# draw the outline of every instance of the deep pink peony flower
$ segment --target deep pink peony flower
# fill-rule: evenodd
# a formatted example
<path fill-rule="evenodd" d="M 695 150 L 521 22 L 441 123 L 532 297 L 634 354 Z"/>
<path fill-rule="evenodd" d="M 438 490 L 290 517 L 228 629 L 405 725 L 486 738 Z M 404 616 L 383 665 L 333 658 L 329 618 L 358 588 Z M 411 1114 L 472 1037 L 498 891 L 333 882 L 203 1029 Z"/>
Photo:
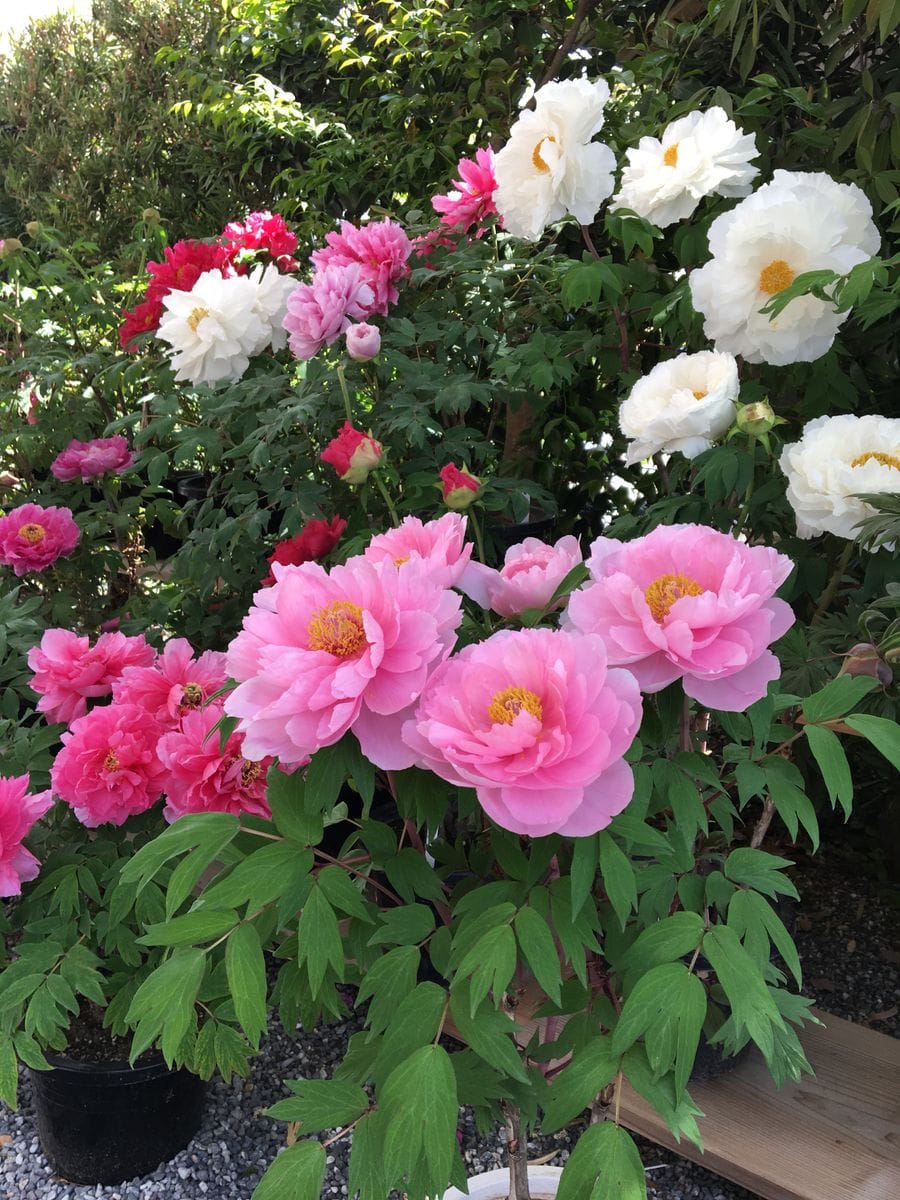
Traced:
<path fill-rule="evenodd" d="M 483 608 L 489 608 L 506 618 L 517 615 L 530 608 L 546 608 L 558 587 L 573 568 L 583 561 L 578 539 L 566 535 L 551 546 L 537 538 L 528 538 L 507 550 L 502 569 L 496 570 L 475 562 L 470 564 L 460 582 L 460 589 Z"/>
<path fill-rule="evenodd" d="M 221 751 L 219 733 L 212 731 L 223 715 L 222 704 L 217 701 L 202 709 L 193 709 L 186 713 L 178 729 L 163 735 L 156 751 L 167 772 L 163 787 L 167 800 L 163 816 L 171 822 L 186 814 L 216 811 L 270 817 L 270 811 L 266 799 L 266 773 L 272 761 L 271 757 L 254 763 L 240 755 L 244 738 L 232 732 Z"/>
<path fill-rule="evenodd" d="M 119 329 L 119 342 L 122 349 L 128 352 L 138 352 L 134 341 L 142 334 L 153 331 L 158 328 L 164 312 L 164 308 L 161 297 L 151 300 L 146 300 L 138 304 L 132 309 L 122 309 L 121 314 L 123 322 Z"/>
<path fill-rule="evenodd" d="M 437 195 L 432 198 L 432 205 L 441 215 L 441 225 L 467 232 L 473 227 L 477 227 L 476 237 L 480 237 L 483 232 L 482 226 L 487 216 L 496 215 L 498 211 L 493 199 L 497 184 L 494 169 L 494 155 L 491 147 L 476 149 L 475 160 L 463 158 L 457 163 L 461 178 L 453 181 L 455 191 L 445 195 Z"/>
<path fill-rule="evenodd" d="M 142 706 L 114 703 L 108 706 L 98 706 L 74 722 L 70 730 L 62 734 L 63 747 L 57 754 L 51 772 L 53 792 L 71 806 L 81 823 L 90 828 L 106 823 L 121 825 L 127 818 L 151 807 L 161 797 L 165 770 L 157 755 L 156 748 L 163 731 Z"/>
<path fill-rule="evenodd" d="M 321 460 L 333 466 L 341 480 L 349 484 L 358 484 L 364 482 L 370 473 L 378 464 L 383 452 L 381 444 L 369 434 L 356 430 L 348 419 L 320 455 Z"/>
<path fill-rule="evenodd" d="M 0 564 L 11 566 L 18 577 L 32 571 L 43 571 L 60 557 L 68 556 L 74 549 L 80 537 L 80 531 L 69 508 L 61 506 L 44 507 L 28 502 L 0 517 Z"/>
<path fill-rule="evenodd" d="M 421 562 L 426 564 L 429 577 L 442 588 L 456 586 L 471 560 L 472 544 L 465 541 L 466 519 L 455 513 L 447 513 L 438 519 L 423 523 L 418 517 L 407 516 L 397 528 L 373 536 L 364 553 L 365 558 L 373 562 L 387 561 L 399 567 L 407 562 Z"/>
<path fill-rule="evenodd" d="M 35 822 L 46 813 L 53 803 L 52 793 L 48 791 L 28 795 L 29 774 L 15 777 L 0 777 L 0 896 L 7 897 L 21 894 L 21 883 L 35 879 L 40 871 L 40 864 L 33 854 L 22 844 Z"/>
<path fill-rule="evenodd" d="M 398 737 L 400 723 L 424 687 L 429 671 L 450 652 L 461 616 L 459 596 L 436 585 L 423 567 L 398 570 L 357 557 L 327 572 L 315 562 L 295 567 L 275 567 L 277 585 L 256 594 L 254 604 L 227 653 L 227 667 L 239 686 L 225 698 L 225 712 L 240 718 L 239 731 L 246 735 L 243 754 L 253 759 L 273 756 L 292 764 L 335 742 L 351 727 L 371 761 L 385 769 L 399 769 L 413 761 Z"/>
<path fill-rule="evenodd" d="M 457 467 L 452 463 L 444 466 L 439 472 L 442 488 L 442 494 L 444 502 L 449 508 L 459 510 L 467 508 L 477 496 L 481 486 L 481 480 L 474 476 L 466 470 Z"/>
<path fill-rule="evenodd" d="M 346 519 L 335 517 L 330 520 L 314 519 L 308 521 L 294 537 L 282 541 L 277 544 L 273 553 L 267 560 L 271 567 L 275 562 L 284 565 L 298 565 L 310 561 L 316 561 L 326 556 L 338 543 L 346 527 Z M 267 586 L 275 582 L 274 574 L 270 573 L 262 581 L 262 586 Z"/>
<path fill-rule="evenodd" d="M 358 227 L 347 221 L 342 221 L 340 232 L 332 232 L 326 235 L 326 247 L 313 253 L 310 258 L 318 271 L 328 267 L 358 265 L 362 271 L 360 277 L 374 292 L 366 316 L 374 314 L 387 315 L 390 305 L 396 303 L 399 297 L 396 283 L 409 275 L 408 259 L 412 251 L 412 244 L 400 225 L 386 218 L 379 222 L 374 222 Z"/>
<path fill-rule="evenodd" d="M 148 667 L 157 654 L 141 635 L 129 636 L 116 632 L 103 633 L 92 648 L 87 636 L 79 636 L 70 630 L 53 628 L 45 631 L 39 645 L 30 649 L 27 658 L 28 666 L 35 673 L 30 687 L 42 697 L 36 706 L 48 721 L 69 724 L 86 713 L 88 700 L 110 694 L 114 683 L 127 667 Z"/>
<path fill-rule="evenodd" d="M 294 357 L 309 361 L 324 345 L 331 345 L 349 326 L 353 320 L 362 320 L 369 314 L 374 294 L 359 265 L 355 263 L 347 266 L 336 265 L 323 267 L 315 272 L 310 283 L 300 283 L 287 299 L 287 312 L 282 323 L 289 336 L 289 346 Z"/>
<path fill-rule="evenodd" d="M 153 666 L 127 668 L 113 686 L 113 696 L 116 703 L 141 707 L 163 730 L 175 727 L 186 712 L 201 706 L 226 683 L 225 654 L 214 651 L 205 651 L 195 659 L 192 647 L 185 638 L 169 639 Z"/>
<path fill-rule="evenodd" d="M 593 543 L 588 564 L 593 580 L 571 595 L 563 623 L 587 633 L 597 633 L 605 639 L 611 664 L 629 666 L 645 692 L 656 692 L 681 677 L 686 694 L 706 706 L 725 711 L 742 711 L 766 694 L 768 685 L 780 675 L 780 662 L 767 647 L 789 629 L 796 619 L 789 605 L 773 595 L 791 572 L 792 560 L 769 547 L 750 547 L 729 535 L 698 524 L 659 526 L 646 536 L 628 543 L 601 537 Z"/>
<path fill-rule="evenodd" d="M 82 442 L 74 438 L 65 450 L 60 453 L 51 465 L 51 472 L 58 480 L 65 481 L 80 478 L 85 482 L 108 473 L 120 474 L 133 466 L 135 455 L 124 436 L 116 435 L 112 437 Z"/>
<path fill-rule="evenodd" d="M 381 347 L 381 333 L 377 327 L 364 322 L 351 325 L 347 330 L 345 337 L 347 353 L 350 358 L 359 361 L 368 361 L 377 356 Z"/>
<path fill-rule="evenodd" d="M 231 244 L 233 253 L 243 250 L 255 251 L 266 250 L 282 272 L 297 270 L 298 264 L 293 257 L 298 245 L 297 235 L 290 230 L 282 216 L 268 211 L 249 212 L 244 222 L 232 221 L 225 226 L 222 235 L 223 240 Z"/>
<path fill-rule="evenodd" d="M 481 806 L 498 825 L 517 833 L 540 836 L 556 833 L 579 837 L 597 832 L 626 807 L 633 793 L 633 773 L 623 759 L 641 723 L 642 707 L 638 684 L 628 670 L 608 670 L 602 639 L 559 630 L 530 629 L 498 632 L 481 643 L 467 646 L 433 673 L 412 718 L 403 725 L 402 736 L 415 755 L 417 763 L 455 785 L 475 788 Z"/>

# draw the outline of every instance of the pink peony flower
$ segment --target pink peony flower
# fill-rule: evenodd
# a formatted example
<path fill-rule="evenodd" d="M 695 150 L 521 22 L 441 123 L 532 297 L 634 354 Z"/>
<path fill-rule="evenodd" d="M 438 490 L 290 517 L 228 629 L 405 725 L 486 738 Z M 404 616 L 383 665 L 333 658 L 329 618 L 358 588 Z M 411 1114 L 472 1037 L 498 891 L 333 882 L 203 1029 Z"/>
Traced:
<path fill-rule="evenodd" d="M 453 464 L 446 464 L 439 472 L 444 503 L 451 509 L 458 510 L 467 508 L 476 497 L 481 487 L 481 480 L 471 474 L 467 470 L 458 468 Z"/>
<path fill-rule="evenodd" d="M 530 608 L 543 609 L 549 604 L 554 592 L 573 568 L 583 561 L 578 539 L 567 535 L 551 546 L 536 538 L 528 538 L 507 550 L 502 568 L 498 571 L 478 563 L 470 563 L 460 582 L 461 591 L 484 608 L 489 608 L 504 617 L 517 615 Z"/>
<path fill-rule="evenodd" d="M 239 731 L 246 735 L 243 756 L 255 759 L 276 755 L 282 762 L 293 763 L 336 741 L 351 727 L 371 761 L 385 769 L 399 769 L 413 761 L 399 737 L 399 725 L 424 686 L 429 673 L 450 651 L 461 616 L 459 596 L 434 584 L 424 566 L 401 571 L 357 557 L 327 572 L 316 563 L 275 568 L 277 585 L 256 594 L 254 604 L 227 653 L 227 668 L 240 685 L 225 699 L 225 712 L 240 718 Z"/>
<path fill-rule="evenodd" d="M 40 399 L 36 391 L 32 390 L 29 396 L 29 402 L 28 411 L 25 418 L 26 422 L 29 426 L 36 426 L 38 423 L 38 411 L 40 407 Z"/>
<path fill-rule="evenodd" d="M 361 272 L 360 277 L 372 290 L 373 296 L 366 316 L 376 314 L 386 316 L 390 305 L 396 303 L 400 295 L 395 284 L 409 274 L 408 259 L 412 251 L 412 244 L 400 225 L 387 218 L 379 222 L 371 222 L 361 228 L 342 220 L 340 232 L 332 232 L 326 235 L 326 247 L 313 253 L 310 258 L 318 271 L 335 266 L 359 265 Z"/>
<path fill-rule="evenodd" d="M 466 519 L 454 513 L 446 513 L 440 519 L 424 522 L 413 516 L 406 517 L 397 528 L 373 536 L 363 556 L 373 562 L 387 561 L 399 566 L 407 562 L 421 562 L 426 564 L 429 577 L 441 587 L 453 587 L 458 583 L 470 561 L 473 546 L 465 541 Z"/>
<path fill-rule="evenodd" d="M 370 473 L 378 464 L 383 452 L 381 444 L 369 434 L 356 430 L 348 419 L 344 424 L 337 435 L 320 455 L 322 460 L 334 467 L 340 479 L 349 484 L 358 484 L 364 482 Z"/>
<path fill-rule="evenodd" d="M 80 531 L 69 508 L 60 506 L 45 507 L 27 502 L 0 518 L 0 564 L 11 566 L 18 577 L 32 571 L 43 571 L 60 557 L 66 556 L 73 551 L 80 537 Z"/>
<path fill-rule="evenodd" d="M 350 326 L 346 332 L 346 347 L 349 358 L 359 361 L 367 361 L 377 356 L 381 347 L 381 333 L 377 327 L 367 323 L 362 322 Z"/>
<path fill-rule="evenodd" d="M 623 759 L 641 723 L 642 707 L 639 686 L 629 671 L 608 670 L 602 639 L 560 630 L 530 629 L 498 632 L 481 643 L 469 645 L 433 672 L 412 719 L 403 724 L 402 737 L 416 756 L 416 762 L 452 784 L 474 788 L 484 810 L 500 826 L 520 834 L 582 836 L 597 832 L 628 805 L 633 793 L 633 773 Z"/>
<path fill-rule="evenodd" d="M 63 748 L 58 752 L 51 771 L 52 791 L 73 808 L 78 819 L 89 829 L 108 822 L 119 826 L 129 817 L 149 809 L 161 796 L 166 771 L 155 752 L 163 731 L 142 706 L 114 703 L 108 706 L 98 706 L 74 722 L 70 730 L 62 734 Z"/>
<path fill-rule="evenodd" d="M 335 265 L 319 268 L 314 274 L 311 282 L 298 284 L 287 300 L 287 311 L 282 325 L 289 335 L 289 346 L 294 357 L 308 361 L 325 345 L 330 345 L 348 328 L 352 321 L 364 319 L 370 312 L 374 294 L 358 263 L 345 266 Z"/>
<path fill-rule="evenodd" d="M 87 636 L 79 636 L 70 630 L 53 628 L 45 631 L 39 645 L 30 649 L 27 658 L 28 666 L 34 673 L 30 687 L 42 697 L 36 706 L 48 721 L 69 724 L 86 713 L 88 700 L 110 694 L 114 683 L 128 667 L 148 667 L 157 654 L 141 635 L 130 637 L 118 632 L 109 632 L 101 635 L 92 648 Z"/>
<path fill-rule="evenodd" d="M 186 814 L 216 811 L 270 817 L 270 812 L 266 799 L 266 774 L 272 760 L 268 758 L 255 762 L 244 759 L 241 753 L 244 738 L 232 732 L 221 751 L 219 734 L 213 730 L 223 715 L 222 703 L 215 702 L 204 709 L 193 709 L 186 713 L 178 729 L 163 735 L 156 751 L 168 773 L 162 786 L 167 798 L 164 817 L 171 822 Z"/>
<path fill-rule="evenodd" d="M 46 813 L 53 803 L 52 793 L 48 791 L 28 795 L 29 774 L 14 777 L 0 777 L 0 896 L 7 897 L 21 894 L 21 884 L 36 878 L 40 869 L 40 864 L 33 854 L 23 846 L 23 841 L 36 821 Z"/>
<path fill-rule="evenodd" d="M 129 448 L 127 440 L 124 436 L 116 435 L 112 437 L 82 442 L 74 438 L 65 450 L 60 453 L 51 465 L 51 472 L 58 480 L 65 481 L 80 478 L 85 482 L 108 473 L 121 474 L 133 465 L 135 454 Z"/>
<path fill-rule="evenodd" d="M 490 215 L 496 215 L 498 211 L 493 199 L 497 184 L 494 169 L 494 155 L 491 147 L 477 149 L 474 160 L 464 158 L 459 161 L 458 167 L 461 178 L 453 181 L 455 192 L 434 196 L 431 201 L 434 209 L 441 214 L 441 225 L 467 232 L 473 227 L 477 227 L 476 237 L 482 236 L 484 220 Z"/>
<path fill-rule="evenodd" d="M 282 216 L 268 211 L 249 212 L 244 222 L 232 221 L 225 226 L 222 235 L 223 240 L 231 244 L 233 254 L 243 250 L 268 252 L 282 272 L 289 272 L 297 269 L 298 265 L 293 257 L 298 245 L 297 235 L 290 230 Z"/>
<path fill-rule="evenodd" d="M 185 638 L 169 639 L 153 666 L 127 668 L 113 686 L 113 697 L 117 703 L 141 707 L 163 730 L 175 727 L 186 712 L 203 706 L 226 682 L 225 654 L 214 651 L 205 651 L 195 659 L 192 647 Z"/>
<path fill-rule="evenodd" d="M 610 663 L 629 666 L 645 692 L 656 692 L 681 677 L 686 694 L 706 706 L 725 711 L 742 711 L 766 694 L 768 684 L 780 675 L 780 663 L 767 647 L 789 629 L 796 618 L 788 604 L 773 595 L 792 570 L 791 560 L 768 547 L 750 547 L 729 535 L 698 524 L 660 526 L 644 537 L 628 543 L 601 537 L 593 543 L 588 564 L 593 580 L 571 595 L 563 623 L 582 631 L 599 634 L 606 641 Z"/>

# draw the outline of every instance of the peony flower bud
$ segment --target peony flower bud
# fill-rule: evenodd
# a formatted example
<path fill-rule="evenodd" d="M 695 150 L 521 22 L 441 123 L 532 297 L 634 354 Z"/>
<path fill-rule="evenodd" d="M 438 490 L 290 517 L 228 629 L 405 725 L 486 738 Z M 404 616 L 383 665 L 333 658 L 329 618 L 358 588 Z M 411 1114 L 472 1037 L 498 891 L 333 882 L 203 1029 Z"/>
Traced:
<path fill-rule="evenodd" d="M 37 236 L 42 231 L 42 225 L 40 221 L 33 220 L 26 223 L 25 228 L 28 235 L 33 238 Z"/>
<path fill-rule="evenodd" d="M 448 508 L 455 510 L 462 510 L 467 508 L 475 499 L 481 488 L 481 480 L 469 473 L 465 468 L 459 469 L 453 464 L 446 464 L 439 473 L 442 485 L 443 499 Z"/>
<path fill-rule="evenodd" d="M 344 424 L 338 434 L 320 455 L 321 459 L 333 466 L 342 481 L 349 484 L 359 484 L 364 482 L 370 473 L 378 464 L 383 452 L 381 444 L 369 434 L 356 430 L 348 419 Z"/>
<path fill-rule="evenodd" d="M 768 402 L 762 401 L 741 406 L 737 412 L 736 423 L 740 431 L 755 437 L 759 437 L 769 432 L 779 421 Z"/>
<path fill-rule="evenodd" d="M 142 220 L 148 224 L 160 224 L 161 216 L 158 210 L 153 207 L 148 207 L 143 210 L 141 216 Z"/>
<path fill-rule="evenodd" d="M 8 257 L 23 249 L 23 244 L 18 238 L 14 238 L 0 239 L 0 258 Z"/>
<path fill-rule="evenodd" d="M 863 676 L 869 676 L 878 680 L 882 687 L 888 687 L 892 683 L 893 677 L 892 669 L 879 653 L 878 649 L 872 643 L 860 643 L 855 645 L 847 652 L 838 675 Z"/>
<path fill-rule="evenodd" d="M 364 322 L 360 322 L 349 327 L 346 332 L 346 349 L 349 357 L 357 361 L 368 361 L 378 355 L 381 347 L 381 333 L 377 327 Z"/>

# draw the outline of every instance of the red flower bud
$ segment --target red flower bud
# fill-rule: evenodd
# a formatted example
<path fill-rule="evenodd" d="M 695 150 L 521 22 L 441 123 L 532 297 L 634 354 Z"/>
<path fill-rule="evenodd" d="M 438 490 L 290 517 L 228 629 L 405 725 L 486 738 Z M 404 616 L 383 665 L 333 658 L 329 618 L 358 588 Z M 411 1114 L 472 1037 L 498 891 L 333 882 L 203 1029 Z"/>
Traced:
<path fill-rule="evenodd" d="M 381 444 L 370 435 L 355 429 L 348 419 L 344 424 L 338 434 L 320 455 L 321 459 L 333 466 L 341 480 L 349 484 L 358 484 L 364 482 L 370 473 L 377 465 L 383 453 Z"/>

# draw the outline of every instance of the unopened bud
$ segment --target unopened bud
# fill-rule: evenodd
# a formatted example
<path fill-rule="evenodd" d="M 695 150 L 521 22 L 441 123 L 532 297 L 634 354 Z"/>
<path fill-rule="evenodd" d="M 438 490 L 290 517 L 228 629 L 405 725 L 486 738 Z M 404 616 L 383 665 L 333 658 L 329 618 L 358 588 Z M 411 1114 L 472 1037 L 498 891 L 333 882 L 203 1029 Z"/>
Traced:
<path fill-rule="evenodd" d="M 6 257 L 23 250 L 23 244 L 18 238 L 14 238 L 0 239 L 0 257 Z"/>
<path fill-rule="evenodd" d="M 893 680 L 893 673 L 890 665 L 883 658 L 876 647 L 870 643 L 860 643 L 853 646 L 847 653 L 838 675 L 861 676 L 876 678 L 882 687 L 889 687 Z"/>
<path fill-rule="evenodd" d="M 736 417 L 736 424 L 742 432 L 758 437 L 768 433 L 776 424 L 780 423 L 769 403 L 764 401 L 744 405 L 740 408 Z"/>
<path fill-rule="evenodd" d="M 37 220 L 33 220 L 26 223 L 25 229 L 28 235 L 33 238 L 37 236 L 41 232 L 42 226 L 41 222 Z"/>
<path fill-rule="evenodd" d="M 152 207 L 147 207 L 142 212 L 142 220 L 148 224 L 157 224 L 161 221 L 161 216 L 158 210 Z"/>

